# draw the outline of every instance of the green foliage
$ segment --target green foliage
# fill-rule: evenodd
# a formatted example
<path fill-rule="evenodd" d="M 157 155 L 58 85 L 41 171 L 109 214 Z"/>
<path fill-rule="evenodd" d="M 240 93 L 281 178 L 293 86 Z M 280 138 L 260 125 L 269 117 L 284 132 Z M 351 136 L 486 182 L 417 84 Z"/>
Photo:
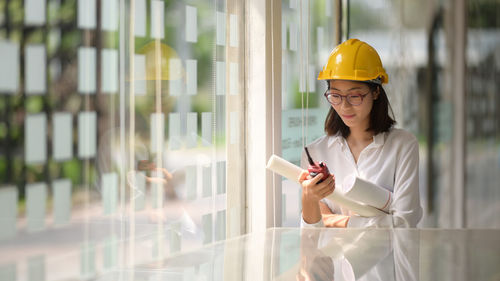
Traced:
<path fill-rule="evenodd" d="M 8 3 L 10 4 L 8 7 L 9 18 L 12 25 L 22 25 L 23 23 L 24 16 L 23 1 L 21 0 L 12 0 Z"/>
<path fill-rule="evenodd" d="M 8 132 L 6 124 L 4 122 L 0 122 L 0 139 L 4 139 L 7 135 Z"/>
<path fill-rule="evenodd" d="M 46 97 L 40 96 L 32 96 L 26 98 L 25 106 L 26 110 L 26 113 L 37 113 L 42 112 L 43 108 L 43 99 Z"/>
<path fill-rule="evenodd" d="M 12 162 L 12 174 L 11 178 L 12 178 L 14 182 L 20 182 L 21 179 L 24 179 L 23 170 L 24 164 L 24 160 L 22 157 L 18 156 L 15 156 Z"/>
<path fill-rule="evenodd" d="M 5 156 L 0 155 L 0 182 L 6 182 L 7 176 L 6 174 L 7 170 L 7 160 Z"/>
<path fill-rule="evenodd" d="M 203 94 L 200 94 L 196 95 L 192 101 L 192 110 L 199 113 L 203 112 L 207 112 L 211 111 L 212 104 L 211 103 L 211 96 L 207 93 Z"/>
<path fill-rule="evenodd" d="M 350 31 L 357 30 L 355 31 L 370 30 L 376 30 L 385 29 L 389 27 L 388 23 L 385 22 L 386 18 L 383 14 L 384 13 L 386 14 L 391 11 L 384 11 L 381 9 L 373 10 L 366 2 L 360 1 L 350 1 L 350 6 L 349 29 Z"/>
<path fill-rule="evenodd" d="M 467 23 L 469 28 L 500 28 L 500 4 L 498 0 L 483 0 L 481 1 L 468 1 L 468 8 L 467 10 L 468 14 Z"/>
<path fill-rule="evenodd" d="M 26 168 L 26 174 L 25 178 L 27 183 L 41 182 L 46 181 L 46 178 L 44 172 L 44 164 L 38 164 L 36 165 L 27 165 Z"/>
<path fill-rule="evenodd" d="M 294 95 L 294 108 L 302 108 L 302 103 L 305 109 L 306 107 L 311 108 L 315 108 L 319 106 L 318 98 L 318 94 L 313 92 L 309 93 L 310 94 L 302 93 L 301 93 L 297 91 Z"/>
<path fill-rule="evenodd" d="M 40 44 L 44 42 L 44 39 L 45 35 L 44 31 L 40 29 L 37 29 L 31 32 L 30 32 L 28 36 L 26 36 L 25 43 L 28 44 Z"/>
<path fill-rule="evenodd" d="M 65 52 L 71 54 L 76 54 L 77 48 L 81 40 L 81 34 L 80 32 L 76 30 L 71 30 L 73 31 L 65 32 L 63 37 L 61 38 L 61 42 L 60 51 Z"/>
<path fill-rule="evenodd" d="M 57 14 L 61 23 L 67 23 L 65 24 L 76 22 L 76 17 L 77 19 L 76 13 L 77 9 L 76 8 L 76 0 L 65 0 L 67 1 L 62 1 L 61 5 Z"/>
<path fill-rule="evenodd" d="M 62 173 L 61 177 L 70 179 L 73 185 L 75 185 L 81 182 L 82 178 L 81 171 L 82 162 L 74 157 L 72 160 L 67 161 L 62 164 Z"/>

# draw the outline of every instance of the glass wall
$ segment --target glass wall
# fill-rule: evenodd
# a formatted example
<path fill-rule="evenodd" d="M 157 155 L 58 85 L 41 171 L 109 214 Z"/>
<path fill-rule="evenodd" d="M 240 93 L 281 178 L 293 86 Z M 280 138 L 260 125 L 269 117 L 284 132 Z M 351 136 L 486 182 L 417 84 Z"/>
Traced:
<path fill-rule="evenodd" d="M 324 121 L 328 111 L 329 105 L 323 95 L 326 90 L 326 82 L 317 80 L 319 72 L 326 62 L 331 51 L 336 45 L 335 39 L 336 12 L 333 0 L 310 1 L 284 0 L 282 4 L 282 154 L 285 159 L 299 166 L 304 146 L 308 144 L 324 134 Z M 282 217 L 283 226 L 298 226 L 300 222 L 301 206 L 301 191 L 300 186 L 290 180 L 284 179 L 282 183 Z"/>
<path fill-rule="evenodd" d="M 243 108 L 244 30 L 242 1 L 120 0 L 7 0 L 0 3 L 0 280 L 32 280 L 33 275 L 52 280 L 92 278 L 100 273 L 132 265 L 159 260 L 171 255 L 225 239 L 227 233 L 237 234 L 242 224 L 239 206 L 226 199 L 243 189 L 242 154 L 236 153 L 228 160 L 228 153 L 241 151 Z"/>
<path fill-rule="evenodd" d="M 469 1 L 467 7 L 467 41 L 466 64 L 466 83 L 467 87 L 466 106 L 467 135 L 466 140 L 466 221 L 467 227 L 488 228 L 500 228 L 500 219 L 498 219 L 500 194 L 499 184 L 500 180 L 500 103 L 499 93 L 500 89 L 500 34 L 500 3 L 496 1 Z"/>
<path fill-rule="evenodd" d="M 399 127 L 405 128 L 417 136 L 420 144 L 420 181 L 421 203 L 424 208 L 424 217 L 419 226 L 432 227 L 456 227 L 456 221 L 462 221 L 465 227 L 498 228 L 500 221 L 497 216 L 499 193 L 497 184 L 500 161 L 498 134 L 499 106 L 497 94 L 499 84 L 497 80 L 500 39 L 498 19 L 499 15 L 499 4 L 495 1 L 465 1 L 464 18 L 460 16 L 459 2 L 453 1 L 363 1 L 349 1 L 348 38 L 358 38 L 371 44 L 379 53 L 390 78 L 390 82 L 386 88 Z M 463 177 L 456 171 L 459 150 L 465 153 L 464 166 L 465 172 L 463 189 L 457 187 L 458 178 Z M 463 112 L 458 112 L 461 95 L 466 97 Z M 463 205 L 456 197 L 457 192 L 465 194 Z M 462 86 L 464 82 L 459 80 L 460 74 L 465 78 L 465 92 Z M 465 74 L 456 70 L 465 64 Z M 459 127 L 465 127 L 464 137 L 460 135 Z M 465 124 L 458 119 L 465 114 Z M 466 145 L 457 150 L 461 141 Z M 464 57 L 459 53 L 465 48 Z M 462 36 L 466 41 L 460 43 Z M 462 204 L 463 209 L 456 210 Z"/>
<path fill-rule="evenodd" d="M 432 17 L 429 13 L 413 13 L 416 8 L 420 9 L 423 4 L 410 1 L 402 1 L 398 2 L 390 1 L 350 1 L 348 18 L 349 26 L 349 38 L 357 38 L 368 43 L 376 49 L 389 76 L 389 83 L 384 87 L 387 94 L 397 123 L 396 127 L 404 128 L 411 132 L 419 139 L 420 147 L 420 177 L 421 203 L 424 207 L 427 203 L 425 175 L 426 167 L 425 119 L 428 115 L 425 102 L 425 76 L 428 57 L 427 43 L 428 39 L 428 27 Z M 442 32 L 437 40 L 438 48 L 442 48 Z M 436 53 L 442 56 L 442 52 Z M 426 6 L 430 4 L 426 2 Z"/>

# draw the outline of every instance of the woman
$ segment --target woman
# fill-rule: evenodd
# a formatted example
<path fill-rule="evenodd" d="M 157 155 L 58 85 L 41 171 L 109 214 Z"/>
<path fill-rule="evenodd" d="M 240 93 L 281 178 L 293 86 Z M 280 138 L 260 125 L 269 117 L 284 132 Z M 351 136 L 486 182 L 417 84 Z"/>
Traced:
<path fill-rule="evenodd" d="M 376 51 L 367 43 L 354 39 L 349 39 L 333 50 L 327 63 L 319 75 L 318 80 L 326 80 L 328 88 L 324 95 L 331 105 L 325 124 L 326 135 L 309 144 L 308 148 L 314 161 L 324 161 L 332 174 L 320 183 L 323 175 L 319 174 L 312 178 L 305 169 L 298 179 L 302 185 L 302 226 L 353 227 L 416 227 L 422 215 L 419 197 L 418 176 L 418 142 L 413 135 L 401 129 L 392 128 L 395 122 L 389 115 L 390 105 L 382 85 L 388 82 L 388 76 L 383 67 Z M 388 214 L 370 218 L 361 217 L 344 208 L 335 204 L 326 197 L 336 189 L 343 193 L 343 180 L 353 175 L 376 184 L 390 191 L 393 199 Z M 306 156 L 302 155 L 302 167 L 307 168 Z"/>

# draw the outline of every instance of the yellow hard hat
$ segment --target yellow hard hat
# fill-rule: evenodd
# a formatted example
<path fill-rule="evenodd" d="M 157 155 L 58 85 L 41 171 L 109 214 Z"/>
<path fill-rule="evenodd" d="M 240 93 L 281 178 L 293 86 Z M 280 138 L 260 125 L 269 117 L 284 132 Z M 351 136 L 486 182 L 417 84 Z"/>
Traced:
<path fill-rule="evenodd" d="M 388 75 L 383 67 L 379 56 L 375 49 L 368 44 L 357 39 L 349 39 L 336 47 L 331 53 L 327 63 L 319 74 L 318 80 L 327 80 L 334 79 L 358 81 L 369 81 L 381 84 L 388 82 Z"/>
<path fill-rule="evenodd" d="M 174 49 L 168 45 L 155 40 L 146 44 L 146 45 L 136 52 L 145 56 L 146 64 L 146 72 L 144 73 L 135 74 L 135 80 L 157 80 L 157 71 L 160 71 L 160 80 L 178 80 L 183 78 L 184 74 L 184 70 L 182 66 L 180 57 Z M 157 69 L 159 65 L 160 69 Z"/>

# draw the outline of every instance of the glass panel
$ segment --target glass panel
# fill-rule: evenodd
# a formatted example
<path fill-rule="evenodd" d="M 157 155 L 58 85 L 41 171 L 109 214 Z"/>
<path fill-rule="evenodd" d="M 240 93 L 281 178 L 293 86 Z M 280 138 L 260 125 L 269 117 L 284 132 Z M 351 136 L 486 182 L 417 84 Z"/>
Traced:
<path fill-rule="evenodd" d="M 96 88 L 96 72 L 95 74 L 96 67 L 95 63 L 96 59 L 96 53 L 95 48 L 87 47 L 81 47 L 78 51 L 78 91 L 83 94 L 95 94 Z"/>
<path fill-rule="evenodd" d="M 52 184 L 53 192 L 52 190 L 53 200 L 53 212 L 54 224 L 59 225 L 66 224 L 69 222 L 71 214 L 71 185 L 71 181 L 68 179 L 60 179 L 53 182 Z"/>
<path fill-rule="evenodd" d="M 96 135 L 97 127 L 96 129 L 97 119 L 96 112 L 80 112 L 78 118 L 78 156 L 81 158 L 93 158 L 96 154 Z"/>
<path fill-rule="evenodd" d="M 138 81 L 134 81 L 135 85 L 134 91 L 136 96 L 137 95 L 145 95 L 146 93 L 146 57 L 145 55 L 135 54 L 134 57 L 134 76 L 137 80 Z"/>
<path fill-rule="evenodd" d="M 96 1 L 80 0 L 78 0 L 78 27 L 84 29 L 92 29 L 96 27 Z"/>
<path fill-rule="evenodd" d="M 500 228 L 500 219 L 496 216 L 500 195 L 498 187 L 500 164 L 500 148 L 498 134 L 499 107 L 497 74 L 499 69 L 498 54 L 500 40 L 498 19 L 499 15 L 498 2 L 487 1 L 465 1 L 465 18 L 461 17 L 461 2 L 447 1 L 432 1 L 417 4 L 411 1 L 378 1 L 368 3 L 364 1 L 350 1 L 349 28 L 349 37 L 364 40 L 377 49 L 389 74 L 390 82 L 386 89 L 399 126 L 411 131 L 418 137 L 420 145 L 420 181 L 421 201 L 425 211 L 421 226 L 453 227 L 453 217 L 465 221 L 465 227 Z M 458 159 L 453 147 L 463 141 L 466 145 L 462 149 L 465 154 L 465 175 L 454 173 Z M 462 202 L 456 202 L 455 193 L 464 191 L 465 210 L 457 215 L 454 207 Z M 455 180 L 461 177 L 465 179 L 464 190 L 456 189 Z M 455 112 L 460 109 L 459 97 L 465 95 L 465 104 L 462 112 Z M 454 129 L 464 127 L 466 134 L 465 139 Z M 465 124 L 455 119 L 465 115 Z M 415 13 L 416 8 L 425 13 Z M 461 38 L 465 38 L 465 43 L 461 43 Z M 464 73 L 460 72 L 465 65 Z"/>
<path fill-rule="evenodd" d="M 0 267 L 0 278 L 3 280 L 16 280 L 16 276 L 17 276 L 16 272 L 17 268 L 17 264 L 13 263 L 10 263 L 6 264 L 1 264 Z"/>
<path fill-rule="evenodd" d="M 102 73 L 102 79 L 101 77 L 102 85 L 102 92 L 106 93 L 115 94 L 118 90 L 118 54 L 117 50 L 113 49 L 103 49 L 101 55 L 102 61 L 101 65 Z"/>
<path fill-rule="evenodd" d="M 160 1 L 152 0 L 151 3 L 151 37 L 154 38 L 163 39 L 164 37 L 164 2 Z"/>
<path fill-rule="evenodd" d="M 28 261 L 28 279 L 26 280 L 32 281 L 41 280 L 45 280 L 45 257 L 44 255 L 40 255 L 38 256 L 34 256 L 29 258 Z"/>
<path fill-rule="evenodd" d="M 103 213 L 106 215 L 112 214 L 116 212 L 118 199 L 118 178 L 116 173 L 107 173 L 102 175 L 101 188 L 102 197 L 103 205 Z"/>
<path fill-rule="evenodd" d="M 25 85 L 25 89 L 28 94 L 45 94 L 46 90 L 46 64 L 45 47 L 42 45 L 31 45 L 26 47 L 25 52 L 25 68 L 26 74 Z"/>
<path fill-rule="evenodd" d="M 500 219 L 497 214 L 499 210 L 500 191 L 498 187 L 500 180 L 500 98 L 498 94 L 500 90 L 500 84 L 498 78 L 500 71 L 500 24 L 498 20 L 500 16 L 500 4 L 496 1 L 467 1 L 466 34 L 467 41 L 466 56 L 466 80 L 467 92 L 465 105 L 466 109 L 466 126 L 467 130 L 466 147 L 466 184 L 465 188 L 466 208 L 466 227 L 483 228 L 500 228 Z"/>
<path fill-rule="evenodd" d="M 197 60 L 186 60 L 186 73 L 187 94 L 190 95 L 196 95 L 198 86 L 197 83 Z"/>
<path fill-rule="evenodd" d="M 19 46 L 17 43 L 3 39 L 4 40 L 0 40 L 0 60 L 3 62 L 0 65 L 0 92 L 4 94 L 7 93 L 14 93 L 18 90 L 19 76 Z"/>
<path fill-rule="evenodd" d="M 187 0 L 139 0 L 59 1 L 12 0 L 0 2 L 0 250 L 0 280 L 59 280 L 94 279 L 100 274 L 133 265 L 155 261 L 225 239 L 233 225 L 233 236 L 244 230 L 244 189 L 244 151 L 243 147 L 244 97 L 244 2 L 240 0 L 217 1 Z M 198 274 L 200 267 L 185 274 Z M 231 212 L 227 212 L 229 202 L 233 202 Z"/>
<path fill-rule="evenodd" d="M 118 0 L 101 0 L 102 25 L 102 29 L 108 31 L 116 31 L 118 27 L 118 21 L 119 11 Z M 112 65 L 117 65 L 117 63 L 116 63 Z"/>
<path fill-rule="evenodd" d="M 238 20 L 238 16 L 233 14 L 230 14 L 230 36 L 229 34 L 230 42 L 230 46 L 233 47 L 238 47 L 239 43 L 239 35 Z"/>
<path fill-rule="evenodd" d="M 25 25 L 42 25 L 45 23 L 46 15 L 46 1 L 40 0 L 24 0 L 25 10 L 24 21 Z"/>
<path fill-rule="evenodd" d="M 43 230 L 45 227 L 46 203 L 47 197 L 47 186 L 43 183 L 34 183 L 26 185 L 26 207 L 27 227 L 27 231 L 31 232 Z"/>
<path fill-rule="evenodd" d="M 193 42 L 193 43 L 197 42 L 198 35 L 197 26 L 198 25 L 197 20 L 197 8 L 192 6 L 186 5 L 186 22 L 185 37 L 187 42 Z"/>
<path fill-rule="evenodd" d="M 419 141 L 420 158 L 419 173 L 420 200 L 424 211 L 424 217 L 420 222 L 422 226 L 434 226 L 436 217 L 430 217 L 428 206 L 433 203 L 427 200 L 429 192 L 425 178 L 428 168 L 428 155 L 427 130 L 429 124 L 435 132 L 452 127 L 450 112 L 451 107 L 450 97 L 445 95 L 443 87 L 445 82 L 440 82 L 447 77 L 442 76 L 445 69 L 443 65 L 444 43 L 442 25 L 435 25 L 431 35 L 428 31 L 434 16 L 441 23 L 443 14 L 439 14 L 438 4 L 427 2 L 418 7 L 411 1 L 394 2 L 390 1 L 379 1 L 368 3 L 354 0 L 349 3 L 349 15 L 348 38 L 355 38 L 366 42 L 376 49 L 381 59 L 383 66 L 389 77 L 389 83 L 383 86 L 386 93 L 396 121 L 396 127 L 405 129 L 415 135 Z M 436 139 L 436 153 L 440 154 L 452 147 L 449 138 Z M 429 57 L 430 53 L 428 39 L 434 42 L 435 57 Z M 430 85 L 435 82 L 429 79 L 432 70 L 438 82 L 432 85 L 433 93 L 429 93 Z M 448 176 L 440 167 L 435 166 L 435 175 Z M 426 7 L 425 13 L 414 13 L 415 9 L 420 9 Z M 428 63 L 430 59 L 437 66 L 431 70 Z M 441 99 L 443 107 L 439 109 L 435 106 Z M 387 14 L 393 15 L 389 21 Z M 429 112 L 429 101 L 432 105 Z M 431 115 L 430 111 L 437 113 Z M 441 185 L 436 182 L 436 187 Z"/>
<path fill-rule="evenodd" d="M 14 237 L 16 230 L 16 219 L 18 211 L 17 203 L 18 199 L 18 192 L 16 188 L 11 186 L 4 186 L 0 191 L 0 216 L 2 224 L 2 228 L 0 228 L 0 239 L 3 240 Z"/>
<path fill-rule="evenodd" d="M 226 42 L 226 14 L 221 12 L 217 11 L 216 22 L 216 44 L 221 46 L 225 46 Z"/>
<path fill-rule="evenodd" d="M 47 122 L 45 114 L 31 114 L 26 117 L 25 130 L 25 159 L 26 163 L 35 164 L 42 163 L 46 162 L 47 158 L 46 139 L 46 126 Z"/>
<path fill-rule="evenodd" d="M 316 80 L 319 72 L 322 68 L 330 52 L 334 48 L 335 44 L 333 37 L 334 33 L 335 20 L 330 14 L 334 14 L 333 7 L 325 1 L 306 1 L 288 0 L 282 2 L 282 109 L 282 154 L 284 158 L 296 165 L 300 165 L 301 154 L 304 146 L 324 134 L 323 124 L 328 110 L 328 104 L 324 99 L 322 94 L 326 89 L 323 83 Z M 300 186 L 289 180 L 283 179 L 282 187 L 283 199 L 283 226 L 298 226 L 300 222 L 301 210 L 301 199 Z M 331 10 L 325 12 L 326 8 Z"/>
<path fill-rule="evenodd" d="M 229 80 L 230 85 L 229 90 L 230 88 L 230 94 L 233 95 L 238 95 L 239 93 L 238 81 L 239 77 L 239 67 L 238 63 L 230 63 L 230 71 L 229 76 L 230 82 Z"/>
<path fill-rule="evenodd" d="M 54 113 L 53 116 L 53 159 L 57 161 L 62 161 L 71 159 L 73 155 L 72 144 L 72 117 L 70 113 Z"/>

